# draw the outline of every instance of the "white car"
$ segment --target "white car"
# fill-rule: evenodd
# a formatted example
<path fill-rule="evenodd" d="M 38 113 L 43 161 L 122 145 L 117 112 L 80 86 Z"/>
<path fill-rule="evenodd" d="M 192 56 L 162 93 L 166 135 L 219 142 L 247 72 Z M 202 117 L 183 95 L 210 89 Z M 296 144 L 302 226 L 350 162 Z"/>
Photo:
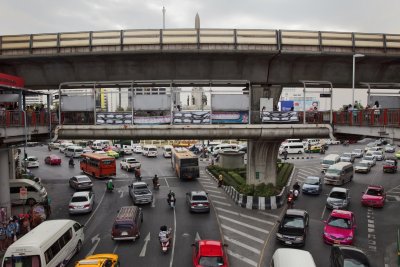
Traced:
<path fill-rule="evenodd" d="M 28 156 L 27 158 L 22 161 L 22 165 L 23 167 L 30 168 L 39 167 L 39 161 L 37 157 L 35 156 Z"/>
<path fill-rule="evenodd" d="M 93 153 L 94 152 L 91 148 L 87 147 L 85 148 L 84 148 L 82 153 L 84 154 L 87 153 Z"/>
<path fill-rule="evenodd" d="M 372 151 L 372 155 L 374 155 L 376 160 L 379 161 L 381 161 L 385 159 L 385 157 L 382 151 Z"/>
<path fill-rule="evenodd" d="M 140 154 L 142 153 L 142 146 L 140 145 L 133 145 L 133 153 Z"/>
<path fill-rule="evenodd" d="M 75 192 L 72 197 L 69 203 L 69 213 L 72 214 L 88 213 L 92 211 L 94 206 L 94 193 L 91 191 L 82 191 L 80 192 Z"/>
<path fill-rule="evenodd" d="M 350 153 L 356 158 L 361 158 L 364 154 L 364 153 L 363 149 L 355 149 Z"/>
<path fill-rule="evenodd" d="M 396 146 L 392 145 L 389 144 L 384 147 L 384 152 L 389 153 L 394 153 L 395 151 L 395 147 Z"/>
<path fill-rule="evenodd" d="M 376 162 L 375 156 L 371 155 L 365 155 L 362 159 L 362 161 L 367 161 L 369 163 L 371 167 L 374 166 L 375 166 Z"/>
<path fill-rule="evenodd" d="M 108 154 L 104 151 L 95 151 L 94 153 L 97 154 L 106 155 Z"/>
<path fill-rule="evenodd" d="M 123 151 L 124 156 L 125 155 L 131 155 L 133 154 L 133 150 L 131 146 L 125 145 L 124 144 L 122 149 Z"/>
<path fill-rule="evenodd" d="M 332 145 L 339 145 L 340 143 L 340 141 L 339 140 L 329 139 L 325 139 L 325 144 Z"/>

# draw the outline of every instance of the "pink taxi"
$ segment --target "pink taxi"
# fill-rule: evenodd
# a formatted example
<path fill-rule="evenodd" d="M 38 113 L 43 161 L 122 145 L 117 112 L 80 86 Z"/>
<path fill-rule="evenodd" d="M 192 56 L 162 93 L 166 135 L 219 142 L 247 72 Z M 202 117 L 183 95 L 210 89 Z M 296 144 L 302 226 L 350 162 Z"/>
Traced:
<path fill-rule="evenodd" d="M 369 185 L 366 190 L 363 194 L 361 201 L 362 205 L 366 206 L 375 207 L 383 207 L 385 202 L 386 195 L 382 186 L 370 185 Z"/>
<path fill-rule="evenodd" d="M 352 245 L 354 241 L 356 224 L 355 223 L 355 218 L 354 214 L 350 211 L 344 210 L 333 210 L 329 216 L 328 220 L 324 221 L 325 225 L 324 227 L 323 238 L 326 243 L 331 244 Z"/>

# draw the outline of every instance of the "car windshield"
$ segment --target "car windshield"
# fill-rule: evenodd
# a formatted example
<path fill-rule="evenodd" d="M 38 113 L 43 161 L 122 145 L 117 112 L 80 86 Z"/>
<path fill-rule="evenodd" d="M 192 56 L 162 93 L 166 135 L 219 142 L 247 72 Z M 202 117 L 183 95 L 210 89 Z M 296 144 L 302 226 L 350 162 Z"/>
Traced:
<path fill-rule="evenodd" d="M 383 153 L 379 151 L 375 151 L 371 154 L 376 155 L 380 155 Z"/>
<path fill-rule="evenodd" d="M 157 151 L 157 148 L 149 148 L 149 151 Z"/>
<path fill-rule="evenodd" d="M 340 174 L 341 170 L 333 168 L 329 168 L 326 173 L 328 174 L 332 174 L 336 175 Z"/>
<path fill-rule="evenodd" d="M 71 202 L 84 202 L 88 201 L 87 197 L 85 196 L 74 196 L 76 197 L 72 197 Z"/>
<path fill-rule="evenodd" d="M 335 192 L 331 192 L 329 196 L 331 198 L 342 199 L 346 199 L 346 193 L 344 192 L 333 191 Z"/>
<path fill-rule="evenodd" d="M 192 198 L 192 200 L 197 201 L 207 201 L 207 197 L 205 196 L 198 195 L 194 195 Z"/>
<path fill-rule="evenodd" d="M 371 161 L 375 158 L 372 156 L 367 156 L 363 158 L 365 159 L 363 160 L 367 160 Z"/>
<path fill-rule="evenodd" d="M 354 152 L 357 153 L 361 153 L 363 151 L 360 149 L 354 149 L 353 153 Z"/>
<path fill-rule="evenodd" d="M 40 267 L 41 265 L 40 255 L 30 255 L 28 256 L 24 256 L 6 257 L 4 260 L 4 267 L 12 267 L 16 266 L 23 267 Z"/>
<path fill-rule="evenodd" d="M 351 157 L 351 153 L 343 153 L 343 157 Z"/>
<path fill-rule="evenodd" d="M 201 256 L 199 260 L 199 266 L 211 267 L 215 267 L 222 266 L 224 263 L 223 258 L 218 256 L 212 256 L 206 257 L 208 256 Z"/>
<path fill-rule="evenodd" d="M 330 217 L 328 221 L 328 225 L 331 226 L 340 228 L 349 229 L 351 228 L 351 223 L 349 219 L 343 218 L 334 217 Z"/>
<path fill-rule="evenodd" d="M 376 196 L 382 196 L 382 190 L 380 189 L 375 189 L 371 188 L 369 189 L 368 189 L 366 193 L 367 195 Z"/>
<path fill-rule="evenodd" d="M 334 161 L 332 160 L 325 160 L 325 158 L 322 162 L 322 164 L 324 164 L 333 165 L 334 163 Z"/>
<path fill-rule="evenodd" d="M 128 230 L 132 228 L 133 226 L 132 224 L 122 223 L 116 223 L 114 226 L 115 229 L 118 230 Z"/>
<path fill-rule="evenodd" d="M 135 163 L 136 161 L 136 159 L 127 159 L 126 162 L 129 163 Z"/>
<path fill-rule="evenodd" d="M 314 177 L 307 177 L 304 183 L 310 185 L 318 185 L 319 183 L 319 179 Z"/>
<path fill-rule="evenodd" d="M 360 162 L 355 166 L 362 167 L 368 167 L 369 166 L 367 162 Z"/>
<path fill-rule="evenodd" d="M 346 156 L 340 158 L 342 162 L 350 162 L 351 160 L 351 158 Z"/>
<path fill-rule="evenodd" d="M 303 229 L 304 227 L 304 222 L 302 218 L 300 217 L 290 216 L 286 216 L 283 221 L 282 224 L 283 227 L 286 228 L 298 228 Z"/>
<path fill-rule="evenodd" d="M 78 182 L 82 183 L 83 182 L 90 182 L 91 180 L 87 177 L 81 177 L 77 178 Z"/>

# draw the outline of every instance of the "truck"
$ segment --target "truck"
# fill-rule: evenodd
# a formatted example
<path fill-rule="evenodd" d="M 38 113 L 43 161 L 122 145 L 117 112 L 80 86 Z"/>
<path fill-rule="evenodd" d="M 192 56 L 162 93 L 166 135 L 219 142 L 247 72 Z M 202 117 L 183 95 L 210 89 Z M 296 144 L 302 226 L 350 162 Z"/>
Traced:
<path fill-rule="evenodd" d="M 126 158 L 122 160 L 121 160 L 120 164 L 120 168 L 129 172 L 130 171 L 134 171 L 136 168 L 140 168 L 141 167 L 141 163 L 134 158 L 132 157 L 128 158 Z"/>
<path fill-rule="evenodd" d="M 131 197 L 134 205 L 152 203 L 153 199 L 153 194 L 146 183 L 144 182 L 134 182 L 128 186 L 129 188 L 129 194 Z"/>

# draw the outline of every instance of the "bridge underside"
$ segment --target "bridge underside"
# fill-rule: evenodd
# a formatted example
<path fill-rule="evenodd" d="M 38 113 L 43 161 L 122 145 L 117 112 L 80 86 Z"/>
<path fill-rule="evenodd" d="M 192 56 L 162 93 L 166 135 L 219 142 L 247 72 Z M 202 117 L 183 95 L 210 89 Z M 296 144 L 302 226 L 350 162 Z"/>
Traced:
<path fill-rule="evenodd" d="M 164 140 L 191 139 L 195 140 L 208 139 L 248 139 L 259 140 L 282 141 L 288 138 L 307 138 L 305 137 L 327 138 L 332 134 L 331 126 L 327 124 L 313 125 L 296 124 L 278 125 L 272 125 L 183 125 L 168 125 L 146 126 L 124 125 L 119 126 L 87 125 L 65 125 L 57 126 L 55 133 L 55 139 L 116 139 L 121 140 L 125 139 L 129 140 L 133 139 L 146 140 Z"/>
<path fill-rule="evenodd" d="M 358 127 L 352 126 L 346 126 L 336 125 L 334 126 L 335 134 L 347 134 L 360 135 L 368 137 L 375 137 L 386 138 L 396 140 L 400 140 L 400 128 L 396 127 L 378 127 L 356 126 Z"/>
<path fill-rule="evenodd" d="M 331 81 L 335 87 L 351 87 L 352 77 L 352 53 L 345 54 L 312 52 L 280 52 L 276 51 L 262 52 L 250 52 L 221 50 L 211 52 L 199 51 L 171 52 L 159 51 L 133 52 L 102 52 L 61 54 L 45 56 L 41 55 L 1 56 L 0 72 L 24 77 L 27 88 L 38 89 L 58 89 L 59 83 L 67 82 L 133 80 L 247 80 L 256 85 L 274 84 L 285 86 L 300 86 L 299 80 L 322 80 Z M 398 74 L 400 70 L 400 58 L 395 56 L 370 55 L 357 59 L 356 70 L 356 83 L 361 82 L 399 82 Z"/>
<path fill-rule="evenodd" d="M 21 143 L 25 141 L 25 132 L 24 127 L 0 127 L 0 146 L 7 146 Z M 27 127 L 26 132 L 26 138 L 28 141 L 39 140 L 44 140 L 49 139 L 49 126 L 36 126 L 34 127 Z"/>

